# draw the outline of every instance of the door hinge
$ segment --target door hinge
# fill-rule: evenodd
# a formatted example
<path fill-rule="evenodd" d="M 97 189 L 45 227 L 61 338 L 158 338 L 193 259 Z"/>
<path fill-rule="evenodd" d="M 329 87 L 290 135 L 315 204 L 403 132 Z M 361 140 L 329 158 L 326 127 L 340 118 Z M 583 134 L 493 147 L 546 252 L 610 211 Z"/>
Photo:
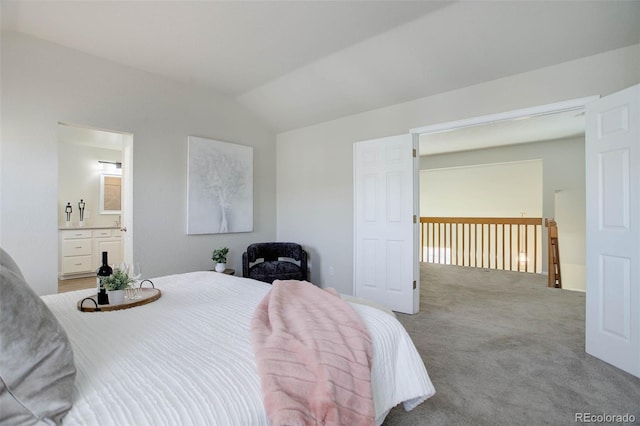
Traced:
<path fill-rule="evenodd" d="M 415 159 L 417 156 L 417 151 L 414 147 L 412 150 L 412 155 Z"/>
<path fill-rule="evenodd" d="M 414 224 L 417 223 L 417 216 L 415 215 L 413 215 L 413 222 Z"/>
<path fill-rule="evenodd" d="M 415 279 L 413 282 L 413 289 L 416 289 L 417 287 L 417 283 Z"/>

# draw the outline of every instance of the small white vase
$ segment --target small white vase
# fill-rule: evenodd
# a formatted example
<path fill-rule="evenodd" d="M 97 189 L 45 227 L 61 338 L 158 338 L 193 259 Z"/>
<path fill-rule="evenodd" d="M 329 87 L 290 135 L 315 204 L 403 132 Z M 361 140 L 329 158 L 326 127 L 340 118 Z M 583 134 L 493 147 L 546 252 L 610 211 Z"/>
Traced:
<path fill-rule="evenodd" d="M 218 272 L 224 272 L 226 268 L 226 263 L 217 263 L 215 267 L 215 271 Z"/>
<path fill-rule="evenodd" d="M 113 291 L 107 291 L 110 305 L 118 305 L 123 303 L 124 301 L 124 290 L 115 290 Z"/>

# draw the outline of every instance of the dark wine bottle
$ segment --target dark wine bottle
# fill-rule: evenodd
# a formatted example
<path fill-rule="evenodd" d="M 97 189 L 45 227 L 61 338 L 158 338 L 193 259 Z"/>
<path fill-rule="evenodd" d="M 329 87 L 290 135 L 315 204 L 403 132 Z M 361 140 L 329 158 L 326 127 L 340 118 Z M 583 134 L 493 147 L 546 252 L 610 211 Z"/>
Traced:
<path fill-rule="evenodd" d="M 113 271 L 111 267 L 108 265 L 108 261 L 107 257 L 109 252 L 103 251 L 102 254 L 102 264 L 97 271 L 97 280 L 98 304 L 108 304 L 108 297 L 102 284 L 102 279 L 112 275 Z"/>

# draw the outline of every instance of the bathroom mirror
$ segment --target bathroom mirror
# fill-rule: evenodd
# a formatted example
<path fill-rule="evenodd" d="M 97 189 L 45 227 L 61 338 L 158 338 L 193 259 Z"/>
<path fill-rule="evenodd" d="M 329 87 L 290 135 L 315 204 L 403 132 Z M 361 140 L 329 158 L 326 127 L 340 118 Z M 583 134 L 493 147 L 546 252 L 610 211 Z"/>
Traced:
<path fill-rule="evenodd" d="M 121 204 L 121 189 L 122 175 L 108 174 L 105 173 L 100 175 L 99 207 L 100 214 L 121 214 L 122 209 Z"/>

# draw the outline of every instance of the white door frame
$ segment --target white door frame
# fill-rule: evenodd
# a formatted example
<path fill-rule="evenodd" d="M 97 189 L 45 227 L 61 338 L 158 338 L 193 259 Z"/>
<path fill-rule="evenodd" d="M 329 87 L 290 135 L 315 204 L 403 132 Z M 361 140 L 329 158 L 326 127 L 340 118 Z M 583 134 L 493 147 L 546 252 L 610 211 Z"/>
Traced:
<path fill-rule="evenodd" d="M 122 191 L 123 203 L 123 213 L 121 216 L 121 227 L 123 242 L 123 261 L 127 264 L 132 265 L 134 260 L 133 255 L 133 206 L 134 202 L 133 193 L 133 133 L 123 133 L 123 150 L 122 154 L 123 164 L 123 187 Z"/>
<path fill-rule="evenodd" d="M 133 133 L 113 130 L 78 124 L 64 122 L 60 121 L 58 125 L 74 127 L 106 132 L 122 135 L 122 158 L 123 168 L 122 175 L 124 183 L 122 187 L 122 203 L 121 226 L 123 241 L 123 261 L 128 264 L 133 264 Z"/>
<path fill-rule="evenodd" d="M 591 96 L 563 101 L 555 103 L 541 105 L 482 116 L 471 117 L 471 118 L 435 124 L 412 129 L 410 131 L 418 140 L 421 134 L 435 133 L 466 128 L 483 125 L 522 119 L 527 118 L 531 118 L 570 111 L 584 111 L 587 103 L 594 101 L 600 98 L 599 94 Z M 542 240 L 545 241 L 547 228 L 542 226 Z M 546 249 L 543 245 L 543 258 L 546 258 Z"/>
<path fill-rule="evenodd" d="M 584 109 L 586 104 L 601 97 L 596 95 L 587 97 L 548 104 L 531 107 L 499 113 L 474 117 L 466 119 L 442 123 L 411 129 L 410 133 L 419 135 L 425 133 L 432 133 L 464 128 L 487 124 L 492 124 L 500 122 L 546 115 L 575 110 L 579 110 Z"/>
<path fill-rule="evenodd" d="M 602 98 L 596 95 L 578 99 L 528 108 L 472 118 L 411 129 L 411 133 L 415 135 L 426 133 L 432 133 L 474 126 L 530 117 L 544 115 L 573 110 L 585 110 L 588 103 Z M 587 241 L 589 239 L 589 228 L 587 225 L 586 234 Z M 632 373 L 637 375 L 637 370 Z M 585 279 L 589 280 L 588 275 Z"/>

